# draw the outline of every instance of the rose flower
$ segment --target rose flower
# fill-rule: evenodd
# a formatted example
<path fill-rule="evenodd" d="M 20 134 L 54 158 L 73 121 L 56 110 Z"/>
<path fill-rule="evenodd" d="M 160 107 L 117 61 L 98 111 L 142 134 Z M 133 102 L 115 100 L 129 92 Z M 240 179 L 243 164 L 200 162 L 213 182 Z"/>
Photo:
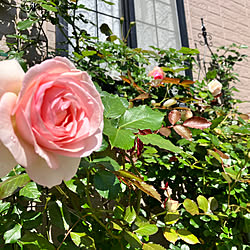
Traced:
<path fill-rule="evenodd" d="M 213 96 L 218 96 L 221 92 L 222 88 L 222 84 L 217 80 L 213 80 L 211 81 L 210 81 L 208 85 L 208 89 L 211 93 Z"/>
<path fill-rule="evenodd" d="M 151 71 L 150 71 L 148 75 L 153 77 L 155 81 L 156 80 L 158 79 L 162 80 L 164 78 L 165 74 L 163 70 L 159 67 L 153 67 L 155 68 Z"/>
<path fill-rule="evenodd" d="M 0 61 L 0 113 L 1 117 L 0 122 L 0 177 L 6 175 L 15 165 L 19 164 L 25 168 L 30 178 L 39 184 L 49 187 L 60 184 L 64 180 L 69 180 L 75 175 L 81 158 L 89 155 L 100 147 L 102 142 L 103 118 L 103 106 L 99 94 L 87 73 L 76 69 L 74 65 L 67 59 L 62 57 L 55 57 L 32 67 L 25 74 L 16 60 Z"/>

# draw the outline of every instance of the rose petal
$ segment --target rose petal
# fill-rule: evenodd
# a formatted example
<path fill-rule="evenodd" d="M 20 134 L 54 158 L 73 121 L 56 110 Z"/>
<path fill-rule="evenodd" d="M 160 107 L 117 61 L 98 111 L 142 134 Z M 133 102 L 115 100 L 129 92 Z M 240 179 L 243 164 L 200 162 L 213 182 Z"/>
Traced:
<path fill-rule="evenodd" d="M 72 158 L 61 156 L 57 156 L 57 159 L 59 163 L 59 168 L 57 169 L 52 169 L 47 165 L 46 161 L 41 158 L 40 158 L 31 166 L 26 167 L 26 171 L 31 179 L 37 183 L 41 185 L 46 186 L 50 188 L 53 186 L 61 184 L 62 180 L 66 181 L 70 179 L 76 174 L 78 167 L 80 163 L 80 158 Z"/>
<path fill-rule="evenodd" d="M 17 163 L 12 155 L 6 147 L 1 143 L 0 144 L 0 177 L 3 177 L 9 173 L 17 164 Z"/>
<path fill-rule="evenodd" d="M 29 141 L 34 147 L 35 152 L 41 157 L 45 159 L 49 167 L 52 168 L 57 169 L 58 167 L 58 162 L 54 154 L 45 150 L 42 149 L 37 143 L 32 132 L 32 130 L 28 121 L 22 110 L 19 111 L 21 112 L 17 112 L 16 115 L 16 120 L 21 122 L 17 124 L 18 129 L 22 135 L 26 135 L 26 138 L 23 138 Z M 34 152 L 31 152 L 31 154 L 34 154 Z"/>
<path fill-rule="evenodd" d="M 6 92 L 12 92 L 18 94 L 21 88 L 22 82 L 23 79 L 25 74 L 22 68 L 16 60 L 8 60 L 4 61 L 1 61 L 0 64 L 0 77 L 1 75 L 0 84 L 0 97 Z"/>
<path fill-rule="evenodd" d="M 13 156 L 19 164 L 25 166 L 27 165 L 28 158 L 28 156 L 31 162 L 31 154 L 30 149 L 28 145 L 24 145 L 17 136 L 14 131 L 13 126 L 11 119 L 11 113 L 14 106 L 16 102 L 17 97 L 14 93 L 6 92 L 2 97 L 0 101 L 0 112 L 1 116 L 0 123 L 0 139 L 4 146 L 7 147 L 12 154 Z M 1 160 L 2 162 L 2 157 Z"/>
<path fill-rule="evenodd" d="M 39 64 L 32 67 L 27 71 L 23 80 L 23 83 L 21 91 L 19 95 L 19 97 L 18 102 L 27 91 L 28 88 L 32 85 L 36 83 L 38 79 L 40 79 L 44 77 L 44 75 L 51 74 L 62 74 L 62 73 L 70 71 L 71 69 L 75 69 L 74 65 L 68 60 L 66 58 L 56 57 L 55 60 L 47 60 Z"/>

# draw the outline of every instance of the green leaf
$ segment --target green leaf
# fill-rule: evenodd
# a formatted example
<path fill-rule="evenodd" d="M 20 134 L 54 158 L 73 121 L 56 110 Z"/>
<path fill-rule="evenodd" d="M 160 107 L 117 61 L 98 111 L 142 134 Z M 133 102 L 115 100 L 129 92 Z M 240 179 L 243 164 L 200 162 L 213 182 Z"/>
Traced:
<path fill-rule="evenodd" d="M 22 245 L 26 245 L 27 247 L 27 249 L 31 249 L 50 250 L 54 250 L 55 248 L 51 243 L 40 234 L 32 233 L 30 232 L 26 232 L 25 234 L 19 241 Z"/>
<path fill-rule="evenodd" d="M 178 231 L 177 229 L 177 233 L 182 240 L 189 244 L 193 244 L 191 245 L 195 244 L 200 243 L 200 242 L 197 237 L 187 230 L 185 229 L 179 229 Z"/>
<path fill-rule="evenodd" d="M 103 133 L 109 137 L 109 140 L 112 147 L 116 147 L 127 150 L 133 147 L 134 145 L 135 136 L 132 130 L 126 129 L 122 129 L 116 128 L 112 125 L 111 120 L 104 119 L 104 129 Z"/>
<path fill-rule="evenodd" d="M 155 111 L 150 108 L 144 105 L 126 110 L 119 123 L 119 127 L 122 128 L 126 128 L 145 129 L 157 130 L 161 127 L 164 116 L 165 115 L 159 112 L 160 111 Z"/>
<path fill-rule="evenodd" d="M 200 195 L 197 197 L 197 199 L 198 205 L 200 209 L 201 209 L 206 213 L 208 210 L 208 201 L 204 196 Z"/>
<path fill-rule="evenodd" d="M 21 237 L 21 226 L 20 224 L 16 224 L 13 228 L 9 230 L 4 233 L 3 237 L 5 241 L 5 244 L 12 243 L 16 243 Z"/>
<path fill-rule="evenodd" d="M 85 233 L 74 232 L 70 232 L 70 235 L 72 240 L 76 246 L 82 249 L 90 250 L 94 250 L 96 249 L 94 239 L 89 236 Z"/>
<path fill-rule="evenodd" d="M 222 164 L 223 164 L 223 162 L 219 154 L 216 152 L 210 149 L 207 149 L 208 154 L 211 155 Z"/>
<path fill-rule="evenodd" d="M 134 206 L 129 206 L 128 208 L 127 206 L 125 213 L 124 220 L 130 224 L 133 223 L 136 218 L 136 213 L 133 207 Z"/>
<path fill-rule="evenodd" d="M 141 249 L 141 246 L 142 244 L 140 240 L 137 236 L 137 235 L 133 233 L 128 231 L 124 231 L 123 235 L 125 239 L 130 245 L 131 249 Z"/>
<path fill-rule="evenodd" d="M 158 227 L 156 225 L 147 223 L 144 223 L 144 224 L 134 231 L 135 232 L 140 235 L 145 236 L 153 235 L 153 234 L 157 233 L 158 229 Z"/>
<path fill-rule="evenodd" d="M 150 243 L 145 243 L 144 245 L 143 243 L 143 248 L 141 249 L 146 250 L 167 250 L 165 248 L 158 244 Z"/>
<path fill-rule="evenodd" d="M 84 51 L 85 50 L 81 51 L 82 56 L 84 57 L 88 57 L 96 54 L 97 52 L 92 50 L 88 50 Z"/>
<path fill-rule="evenodd" d="M 218 204 L 217 200 L 213 197 L 209 197 L 208 201 L 209 203 L 210 210 L 214 211 L 215 210 L 218 208 Z"/>
<path fill-rule="evenodd" d="M 19 193 L 21 197 L 22 196 L 32 199 L 36 199 L 38 202 L 41 195 L 41 192 L 39 191 L 35 182 L 29 182 L 26 186 L 21 189 Z"/>
<path fill-rule="evenodd" d="M 4 212 L 7 212 L 10 206 L 10 202 L 4 202 L 0 200 L 0 214 Z"/>
<path fill-rule="evenodd" d="M 96 190 L 103 198 L 108 199 L 116 199 L 121 190 L 120 182 L 119 181 L 117 177 L 112 173 L 104 170 L 101 170 L 97 172 L 94 177 L 94 185 L 96 189 Z"/>
<path fill-rule="evenodd" d="M 46 10 L 48 11 L 57 12 L 58 12 L 57 8 L 47 4 L 41 4 L 41 7 Z"/>
<path fill-rule="evenodd" d="M 220 145 L 220 141 L 219 141 L 218 137 L 212 134 L 209 134 L 209 136 L 213 144 L 217 147 Z"/>
<path fill-rule="evenodd" d="M 107 4 L 111 5 L 115 5 L 115 3 L 105 0 L 100 0 L 106 3 Z"/>
<path fill-rule="evenodd" d="M 104 106 L 104 117 L 109 118 L 117 118 L 124 114 L 128 106 L 128 102 L 126 100 L 125 104 L 124 101 L 120 97 L 112 95 L 106 92 L 102 92 L 102 102 Z"/>
<path fill-rule="evenodd" d="M 23 30 L 27 29 L 33 25 L 36 21 L 28 19 L 26 19 L 26 20 L 18 22 L 17 25 L 17 29 L 19 30 Z"/>
<path fill-rule="evenodd" d="M 199 54 L 200 53 L 198 49 L 193 49 L 185 47 L 182 47 L 178 52 L 180 53 L 194 55 L 195 54 Z"/>
<path fill-rule="evenodd" d="M 206 75 L 206 78 L 210 80 L 212 80 L 216 78 L 217 74 L 217 70 L 210 70 L 212 71 L 208 71 Z"/>
<path fill-rule="evenodd" d="M 150 134 L 146 135 L 138 135 L 139 139 L 145 144 L 149 144 L 160 147 L 160 148 L 176 153 L 182 153 L 183 151 L 178 147 L 173 144 L 169 140 L 165 139 L 159 135 L 157 134 Z"/>
<path fill-rule="evenodd" d="M 121 167 L 118 163 L 118 162 L 111 158 L 107 156 L 103 158 L 94 159 L 92 163 L 97 163 L 95 164 L 101 165 L 108 169 L 112 171 L 119 171 Z"/>
<path fill-rule="evenodd" d="M 199 214 L 199 210 L 197 205 L 194 201 L 187 198 L 187 199 L 184 200 L 183 205 L 187 211 L 188 212 L 192 215 L 197 215 Z"/>
<path fill-rule="evenodd" d="M 103 23 L 100 27 L 100 31 L 107 36 L 108 36 L 112 35 L 112 31 L 106 23 Z"/>
<path fill-rule="evenodd" d="M 27 174 L 23 174 L 21 175 L 14 176 L 9 178 L 3 182 L 0 183 L 0 199 L 3 199 L 13 194 L 17 189 L 22 187 L 31 181 L 28 175 Z"/>
<path fill-rule="evenodd" d="M 175 223 L 179 220 L 180 216 L 179 212 L 177 211 L 175 212 L 168 212 L 165 217 L 164 220 L 167 225 L 170 225 Z"/>
<path fill-rule="evenodd" d="M 175 244 L 175 243 L 178 239 L 178 235 L 174 229 L 170 228 L 166 228 L 163 234 L 166 239 L 170 242 L 174 244 Z"/>
<path fill-rule="evenodd" d="M 51 202 L 49 202 L 48 207 L 49 217 L 51 221 L 52 225 L 62 229 L 64 229 L 64 223 L 62 218 L 62 214 L 60 209 L 57 203 L 53 201 Z"/>
<path fill-rule="evenodd" d="M 224 116 L 219 116 L 221 117 L 218 117 L 212 121 L 212 124 L 210 128 L 213 129 L 217 127 L 225 118 Z"/>
<path fill-rule="evenodd" d="M 110 35 L 107 39 L 107 41 L 113 42 L 118 39 L 119 39 L 117 36 L 112 34 L 113 35 Z"/>
<path fill-rule="evenodd" d="M 232 180 L 229 175 L 223 172 L 221 172 L 221 174 L 223 177 L 229 184 L 232 183 Z"/>

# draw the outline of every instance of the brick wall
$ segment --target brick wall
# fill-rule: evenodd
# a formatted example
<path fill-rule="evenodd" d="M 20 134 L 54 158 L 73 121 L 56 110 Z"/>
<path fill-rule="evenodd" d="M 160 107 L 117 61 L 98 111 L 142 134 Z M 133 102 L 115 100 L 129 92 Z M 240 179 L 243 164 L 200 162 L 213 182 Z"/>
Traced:
<path fill-rule="evenodd" d="M 21 13 L 20 14 L 20 10 L 18 7 L 20 4 L 21 0 L 5 0 L 4 2 L 0 2 L 0 50 L 7 51 L 8 51 L 8 47 L 6 46 L 6 42 L 13 42 L 13 40 L 5 36 L 15 34 L 16 30 L 15 29 L 16 25 L 20 20 L 24 20 L 25 16 Z M 48 44 L 49 50 L 54 50 L 55 48 L 55 28 L 52 24 L 48 23 L 44 23 L 43 27 L 45 31 L 46 35 L 48 39 Z M 38 60 L 39 55 L 39 51 L 32 50 L 32 47 L 31 49 L 25 52 L 25 56 L 28 60 L 32 58 L 36 58 L 39 62 L 39 60 L 43 60 L 43 58 L 39 59 Z M 30 29 L 29 35 L 31 36 L 37 34 L 36 30 L 33 26 L 31 31 Z M 13 7 L 17 5 L 17 8 Z M 35 62 L 30 62 L 33 63 Z"/>
<path fill-rule="evenodd" d="M 184 0 L 189 42 L 190 48 L 195 48 L 195 43 L 200 51 L 203 57 L 204 49 L 199 43 L 198 33 L 201 33 L 201 18 L 203 18 L 207 31 L 212 35 L 213 51 L 217 47 L 224 45 L 226 46 L 235 43 L 239 45 L 243 44 L 248 46 L 248 49 L 241 50 L 241 52 L 248 55 L 248 60 L 241 63 L 235 67 L 236 71 L 240 76 L 240 82 L 235 85 L 239 90 L 239 93 L 235 93 L 235 97 L 243 101 L 250 101 L 250 0 Z M 250 103 L 243 103 L 238 105 L 241 112 L 250 113 Z M 207 50 L 205 54 L 210 54 Z"/>

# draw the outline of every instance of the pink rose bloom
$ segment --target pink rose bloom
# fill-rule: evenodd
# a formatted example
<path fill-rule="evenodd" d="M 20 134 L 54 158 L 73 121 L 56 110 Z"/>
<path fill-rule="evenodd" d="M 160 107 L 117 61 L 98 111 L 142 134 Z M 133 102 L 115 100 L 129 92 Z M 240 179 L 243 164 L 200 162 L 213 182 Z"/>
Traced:
<path fill-rule="evenodd" d="M 154 67 L 154 68 L 153 70 L 149 72 L 149 76 L 151 76 L 155 79 L 154 80 L 160 79 L 162 80 L 164 78 L 165 74 L 163 70 L 159 67 Z"/>
<path fill-rule="evenodd" d="M 100 96 L 87 73 L 76 69 L 68 59 L 60 57 L 56 57 L 30 68 L 25 75 L 19 64 L 14 60 L 4 61 L 0 62 L 0 113 L 1 117 L 0 122 L 0 177 L 6 175 L 15 165 L 19 164 L 25 168 L 30 178 L 39 184 L 49 187 L 60 184 L 64 180 L 69 180 L 76 174 L 81 158 L 89 155 L 100 147 L 102 142 L 103 118 L 103 107 Z"/>
<path fill-rule="evenodd" d="M 220 94 L 222 89 L 222 84 L 217 80 L 211 80 L 213 81 L 209 82 L 208 87 L 209 90 L 213 96 L 216 96 Z"/>

